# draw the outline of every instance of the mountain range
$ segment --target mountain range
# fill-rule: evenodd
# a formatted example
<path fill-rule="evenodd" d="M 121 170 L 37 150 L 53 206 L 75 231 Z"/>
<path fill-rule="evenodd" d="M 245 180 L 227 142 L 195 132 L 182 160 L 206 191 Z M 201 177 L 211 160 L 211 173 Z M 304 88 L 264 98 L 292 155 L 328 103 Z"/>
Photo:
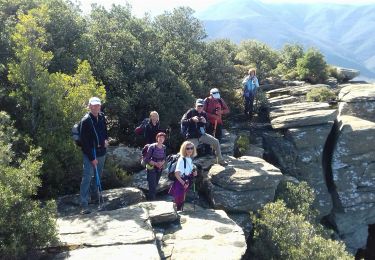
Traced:
<path fill-rule="evenodd" d="M 256 39 L 267 44 L 272 48 L 279 49 L 286 43 L 297 43 L 302 45 L 306 48 L 315 47 L 321 51 L 329 64 L 344 67 L 357 69 L 361 71 L 361 79 L 375 81 L 375 5 L 316 4 L 266 3 L 255 0 L 225 0 L 197 13 L 196 16 L 203 21 L 208 36 L 208 40 L 222 38 L 229 39 L 237 43 L 247 39 Z"/>

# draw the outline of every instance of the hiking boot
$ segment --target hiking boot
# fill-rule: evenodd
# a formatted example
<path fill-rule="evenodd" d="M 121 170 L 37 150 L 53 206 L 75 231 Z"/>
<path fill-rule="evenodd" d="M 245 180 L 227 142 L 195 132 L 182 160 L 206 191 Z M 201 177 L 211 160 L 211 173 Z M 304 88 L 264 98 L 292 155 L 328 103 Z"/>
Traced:
<path fill-rule="evenodd" d="M 226 166 L 229 164 L 224 160 L 223 160 L 218 163 L 222 166 Z"/>
<path fill-rule="evenodd" d="M 82 208 L 80 212 L 81 216 L 82 215 L 90 214 L 91 212 L 89 208 Z"/>

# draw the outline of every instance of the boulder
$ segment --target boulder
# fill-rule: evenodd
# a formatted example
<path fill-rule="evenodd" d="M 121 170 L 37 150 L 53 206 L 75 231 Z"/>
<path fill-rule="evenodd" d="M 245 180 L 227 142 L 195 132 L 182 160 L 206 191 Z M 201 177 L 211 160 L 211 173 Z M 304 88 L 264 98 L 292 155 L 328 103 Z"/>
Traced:
<path fill-rule="evenodd" d="M 349 115 L 361 118 L 367 120 L 375 122 L 375 84 L 350 84 L 341 89 L 339 96 L 339 116 L 344 115 Z"/>
<path fill-rule="evenodd" d="M 145 208 L 148 212 L 150 220 L 152 225 L 156 224 L 172 222 L 176 220 L 177 220 L 178 216 L 176 211 L 173 206 L 173 202 L 159 201 L 154 201 L 152 202 L 143 202 L 138 204 L 140 207 Z"/>
<path fill-rule="evenodd" d="M 131 205 L 136 204 L 140 202 L 145 201 L 145 196 L 143 192 L 139 189 L 130 187 L 120 188 L 116 189 L 106 190 L 102 192 L 103 199 L 104 201 L 103 208 L 107 210 L 112 210 L 122 208 Z M 68 195 L 57 198 L 57 204 L 59 216 L 66 216 L 79 214 L 80 210 L 80 194 L 75 194 L 73 195 Z M 98 204 L 89 204 L 90 210 L 94 211 L 97 210 Z"/>
<path fill-rule="evenodd" d="M 255 211 L 265 204 L 269 202 L 273 201 L 276 188 L 278 184 L 283 177 L 279 169 L 273 166 L 262 159 L 256 157 L 244 156 L 237 159 L 232 158 L 229 162 L 229 165 L 224 167 L 217 164 L 212 166 L 208 174 L 211 185 L 209 187 L 210 200 L 216 209 L 223 209 L 230 212 L 242 212 Z"/>
<path fill-rule="evenodd" d="M 330 86 L 325 84 L 315 84 L 313 85 L 309 84 L 305 84 L 301 86 L 288 86 L 284 88 L 282 88 L 271 90 L 267 92 L 266 92 L 269 98 L 270 96 L 270 101 L 276 100 L 275 96 L 276 97 L 297 96 L 304 96 L 308 93 L 313 89 L 321 87 L 325 87 L 330 88 Z"/>
<path fill-rule="evenodd" d="M 246 243 L 244 234 L 241 228 L 234 223 L 227 215 L 224 211 L 218 210 L 199 210 L 193 211 L 185 211 L 180 213 L 180 223 L 168 227 L 165 231 L 161 249 L 162 259 L 216 259 L 237 260 L 242 258 L 246 250 Z"/>
<path fill-rule="evenodd" d="M 264 149 L 259 147 L 252 144 L 250 144 L 248 149 L 244 152 L 243 156 L 251 156 L 261 158 L 263 158 L 264 150 Z"/>
<path fill-rule="evenodd" d="M 338 78 L 342 79 L 343 81 L 347 81 L 351 80 L 360 75 L 360 71 L 358 70 L 347 68 L 340 67 L 336 67 L 337 72 L 338 76 Z"/>
<path fill-rule="evenodd" d="M 334 210 L 332 215 L 332 219 L 336 226 L 340 236 L 353 252 L 360 248 L 365 247 L 368 229 L 368 225 L 375 223 L 375 164 L 374 160 L 375 156 L 375 123 L 355 117 L 342 115 L 339 119 L 337 138 L 337 142 L 333 152 L 332 165 L 332 173 L 335 190 Z"/>
<path fill-rule="evenodd" d="M 274 129 L 285 128 L 291 128 L 316 125 L 325 124 L 329 122 L 333 122 L 336 119 L 337 111 L 338 110 L 332 109 L 328 110 L 319 110 L 304 112 L 297 114 L 282 116 L 276 118 L 271 121 L 272 126 Z"/>
<path fill-rule="evenodd" d="M 128 147 L 124 145 L 120 145 L 118 146 L 112 147 L 112 146 L 108 148 L 107 155 L 107 159 L 111 160 L 117 164 L 115 165 L 117 165 L 124 169 L 128 171 L 136 171 L 141 169 L 142 167 L 140 163 L 141 153 L 141 149 L 132 147 Z"/>
<path fill-rule="evenodd" d="M 263 136 L 265 148 L 268 152 L 268 157 L 271 158 L 284 174 L 293 176 L 301 181 L 305 181 L 314 189 L 316 196 L 314 207 L 320 211 L 320 217 L 330 214 L 332 207 L 332 200 L 326 184 L 325 170 L 322 166 L 326 163 L 325 160 L 324 150 L 328 137 L 332 131 L 333 122 L 314 126 L 304 126 L 296 128 L 291 128 L 284 131 L 284 134 L 279 133 L 265 134 Z"/>

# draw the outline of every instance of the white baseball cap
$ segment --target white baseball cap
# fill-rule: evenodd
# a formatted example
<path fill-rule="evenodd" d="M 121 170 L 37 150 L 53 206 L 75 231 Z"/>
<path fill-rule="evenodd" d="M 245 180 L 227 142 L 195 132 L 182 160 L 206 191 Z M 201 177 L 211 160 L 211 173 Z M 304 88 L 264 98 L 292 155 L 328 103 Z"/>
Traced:
<path fill-rule="evenodd" d="M 97 97 L 91 97 L 89 100 L 89 105 L 101 105 L 101 100 Z"/>
<path fill-rule="evenodd" d="M 212 88 L 210 91 L 210 93 L 211 95 L 215 93 L 219 93 L 219 90 L 216 88 Z"/>

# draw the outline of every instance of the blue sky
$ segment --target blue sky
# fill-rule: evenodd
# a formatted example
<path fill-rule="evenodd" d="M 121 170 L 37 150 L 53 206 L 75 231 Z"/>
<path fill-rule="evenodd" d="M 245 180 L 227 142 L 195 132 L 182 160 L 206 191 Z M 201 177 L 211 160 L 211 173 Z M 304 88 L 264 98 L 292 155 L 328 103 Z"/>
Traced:
<path fill-rule="evenodd" d="M 132 13 L 137 16 L 141 17 L 147 12 L 153 15 L 157 15 L 163 13 L 163 11 L 169 11 L 176 7 L 181 6 L 189 6 L 196 11 L 201 11 L 212 5 L 226 0 L 126 0 L 75 0 L 81 2 L 81 8 L 85 14 L 89 12 L 91 3 L 96 3 L 103 6 L 108 9 L 110 8 L 112 4 L 125 5 L 127 1 L 132 7 Z M 262 2 L 273 3 L 296 3 L 300 2 L 305 3 L 331 3 L 354 4 L 367 4 L 371 3 L 374 4 L 375 0 L 261 0 Z"/>

